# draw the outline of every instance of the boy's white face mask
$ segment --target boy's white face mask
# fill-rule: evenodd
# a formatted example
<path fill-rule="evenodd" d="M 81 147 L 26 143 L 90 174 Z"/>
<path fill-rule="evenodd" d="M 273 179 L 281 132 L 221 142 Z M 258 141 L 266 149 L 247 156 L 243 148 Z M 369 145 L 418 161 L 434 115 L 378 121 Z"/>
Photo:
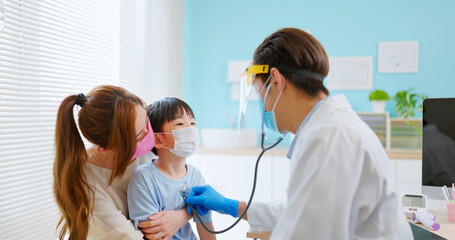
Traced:
<path fill-rule="evenodd" d="M 186 158 L 192 155 L 200 144 L 199 132 L 197 127 L 186 127 L 184 128 L 180 128 L 172 130 L 172 133 L 159 133 L 162 134 L 173 134 L 174 140 L 174 150 L 166 147 L 162 148 L 168 149 L 174 154 L 178 156 Z"/>

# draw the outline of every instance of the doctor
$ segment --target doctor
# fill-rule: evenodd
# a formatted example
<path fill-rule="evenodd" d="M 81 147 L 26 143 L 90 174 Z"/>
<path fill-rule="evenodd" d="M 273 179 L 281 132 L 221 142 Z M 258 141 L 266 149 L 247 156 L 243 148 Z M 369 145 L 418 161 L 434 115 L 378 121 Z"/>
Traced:
<path fill-rule="evenodd" d="M 246 70 L 247 80 L 259 92 L 265 111 L 263 115 L 265 126 L 282 133 L 290 132 L 296 135 L 289 148 L 288 157 L 290 161 L 290 179 L 287 192 L 288 196 L 287 203 L 282 205 L 274 203 L 252 203 L 244 218 L 253 230 L 273 231 L 270 239 L 412 239 L 412 232 L 403 212 L 399 199 L 391 181 L 391 176 L 388 166 L 389 159 L 376 135 L 372 131 L 356 114 L 347 100 L 343 95 L 328 97 L 329 93 L 322 83 L 329 70 L 329 62 L 324 48 L 314 37 L 301 29 L 287 28 L 278 31 L 269 36 L 255 51 L 252 65 Z M 209 186 L 194 187 L 185 202 L 194 205 L 201 205 L 209 209 L 236 217 L 241 215 L 246 206 L 245 202 L 226 198 Z"/>

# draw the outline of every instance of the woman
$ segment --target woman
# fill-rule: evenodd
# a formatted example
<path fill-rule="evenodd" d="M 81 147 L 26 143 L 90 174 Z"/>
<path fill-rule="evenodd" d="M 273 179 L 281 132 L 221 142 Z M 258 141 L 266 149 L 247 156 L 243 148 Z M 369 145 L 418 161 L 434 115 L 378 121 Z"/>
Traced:
<path fill-rule="evenodd" d="M 135 229 L 127 214 L 126 192 L 129 180 L 135 167 L 151 159 L 149 153 L 154 144 L 153 133 L 142 100 L 120 87 L 104 85 L 95 88 L 86 97 L 82 94 L 68 96 L 62 102 L 58 110 L 55 135 L 56 141 L 56 156 L 54 164 L 54 194 L 62 215 L 59 223 L 61 227 L 59 238 L 63 239 L 69 231 L 69 239 L 143 239 L 143 235 L 149 239 L 170 239 L 179 228 L 187 223 L 191 217 L 184 210 L 160 212 L 150 217 L 151 221 L 140 223 L 141 231 Z M 73 116 L 73 108 L 76 104 L 80 106 L 78 117 L 79 128 L 85 138 L 95 145 L 86 150 Z"/>
<path fill-rule="evenodd" d="M 290 178 L 287 189 L 288 197 L 286 204 L 280 205 L 269 203 L 253 203 L 243 218 L 249 222 L 252 229 L 272 232 L 270 239 L 412 239 L 411 229 L 406 220 L 388 169 L 388 158 L 378 138 L 353 110 L 346 98 L 341 95 L 328 97 L 329 93 L 322 83 L 329 70 L 329 62 L 324 48 L 313 36 L 299 29 L 288 28 L 279 30 L 271 35 L 256 49 L 253 59 L 253 66 L 248 67 L 246 73 L 251 75 L 250 81 L 259 94 L 263 103 L 263 122 L 268 128 L 281 133 L 292 132 L 295 136 L 288 153 L 290 160 Z M 199 204 L 209 209 L 236 216 L 240 216 L 247 206 L 245 202 L 225 198 L 209 186 L 193 188 L 185 202 L 192 204 Z"/>

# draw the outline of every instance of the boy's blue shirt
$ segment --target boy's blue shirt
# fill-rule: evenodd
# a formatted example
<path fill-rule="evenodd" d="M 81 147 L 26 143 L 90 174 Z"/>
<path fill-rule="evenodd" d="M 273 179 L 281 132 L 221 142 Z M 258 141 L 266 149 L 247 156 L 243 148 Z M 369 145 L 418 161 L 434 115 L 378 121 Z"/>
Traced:
<path fill-rule="evenodd" d="M 136 168 L 129 182 L 127 196 L 129 212 L 129 217 L 133 221 L 136 228 L 139 222 L 148 221 L 148 217 L 155 213 L 165 210 L 179 210 L 185 206 L 184 200 L 180 193 L 183 185 L 185 184 L 190 192 L 192 187 L 205 185 L 205 181 L 199 170 L 187 163 L 187 174 L 181 179 L 175 180 L 167 177 L 157 168 L 153 160 Z M 191 229 L 191 225 L 187 223 L 174 235 L 172 239 L 198 239 Z M 210 211 L 207 215 L 201 216 L 202 220 L 206 223 L 212 223 Z M 198 222 L 194 216 L 193 221 Z"/>

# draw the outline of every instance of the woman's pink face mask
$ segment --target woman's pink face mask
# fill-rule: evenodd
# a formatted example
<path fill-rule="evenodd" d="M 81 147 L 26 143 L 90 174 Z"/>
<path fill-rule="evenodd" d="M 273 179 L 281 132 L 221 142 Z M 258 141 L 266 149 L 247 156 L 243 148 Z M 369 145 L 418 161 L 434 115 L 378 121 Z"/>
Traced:
<path fill-rule="evenodd" d="M 153 149 L 155 140 L 154 139 L 154 135 L 153 130 L 151 126 L 150 121 L 147 122 L 147 127 L 148 133 L 145 135 L 137 146 L 136 150 L 132 158 L 132 160 L 133 160 L 139 157 L 143 156 L 147 153 Z"/>

